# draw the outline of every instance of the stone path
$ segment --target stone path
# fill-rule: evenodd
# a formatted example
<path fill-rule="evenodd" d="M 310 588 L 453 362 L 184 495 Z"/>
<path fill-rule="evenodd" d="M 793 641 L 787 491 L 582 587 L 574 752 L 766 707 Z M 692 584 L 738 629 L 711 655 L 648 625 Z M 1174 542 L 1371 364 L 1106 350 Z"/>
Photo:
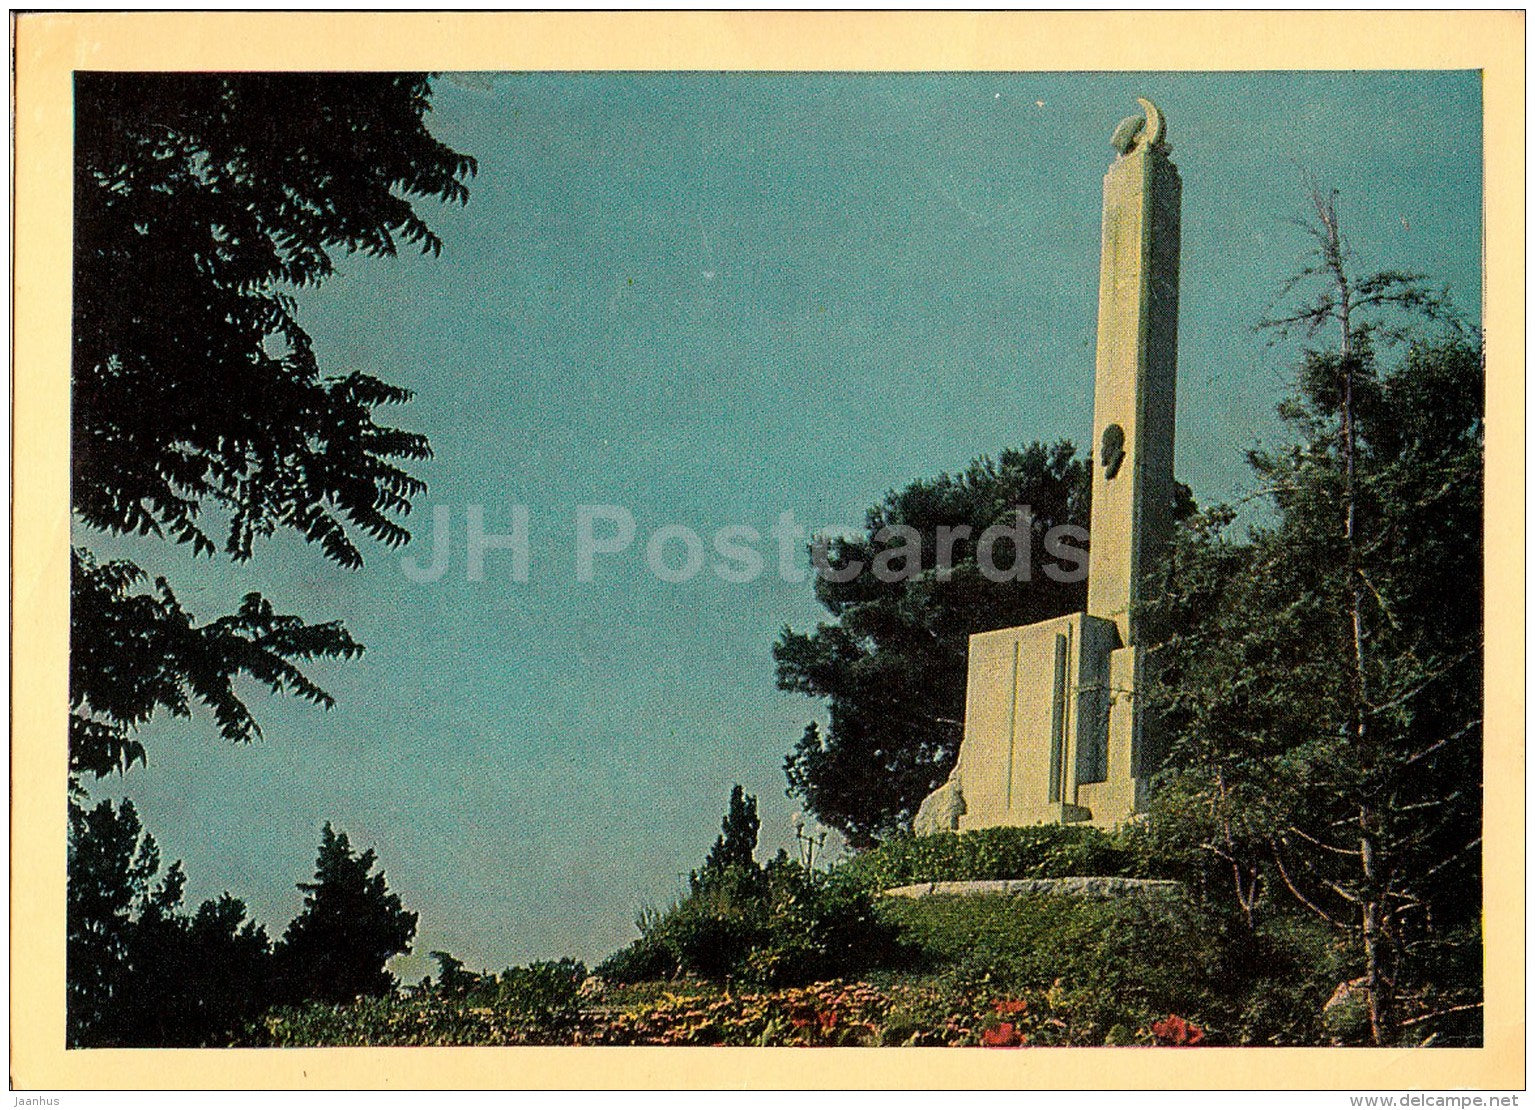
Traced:
<path fill-rule="evenodd" d="M 1106 898 L 1128 896 L 1174 897 L 1182 891 L 1177 881 L 1119 877 L 1089 876 L 1052 878 L 936 882 L 914 884 L 886 890 L 884 894 L 891 897 L 916 898 L 931 896 L 1018 895 L 1045 894 L 1084 898 Z"/>

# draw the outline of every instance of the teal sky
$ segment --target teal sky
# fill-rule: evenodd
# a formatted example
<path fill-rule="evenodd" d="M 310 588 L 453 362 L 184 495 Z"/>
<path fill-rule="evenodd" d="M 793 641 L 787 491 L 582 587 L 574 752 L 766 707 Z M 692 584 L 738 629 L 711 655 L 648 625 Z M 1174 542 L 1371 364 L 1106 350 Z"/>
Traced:
<path fill-rule="evenodd" d="M 476 968 L 571 955 L 595 962 L 631 938 L 641 905 L 665 905 L 711 844 L 733 782 L 760 797 L 765 854 L 791 839 L 782 758 L 819 705 L 775 690 L 770 647 L 780 628 L 818 620 L 809 582 L 783 581 L 768 530 L 785 510 L 811 530 L 853 528 L 884 491 L 1035 439 L 1089 440 L 1102 176 L 1112 157 L 1108 135 L 1144 94 L 1161 106 L 1184 184 L 1177 472 L 1205 502 L 1241 493 L 1243 448 L 1270 437 L 1294 349 L 1273 349 L 1252 329 L 1301 260 L 1305 173 L 1338 190 L 1344 227 L 1363 269 L 1414 268 L 1444 284 L 1473 321 L 1481 316 L 1481 81 L 1476 73 L 751 75 L 747 74 L 462 74 L 437 81 L 431 128 L 480 163 L 467 208 L 421 207 L 446 244 L 441 258 L 342 259 L 337 276 L 302 305 L 326 370 L 367 369 L 418 394 L 386 418 L 429 435 L 435 451 L 404 553 L 374 549 L 364 570 L 342 571 L 293 538 L 274 539 L 242 568 L 150 543 L 78 538 L 166 575 L 199 620 L 219 615 L 251 588 L 314 620 L 342 618 L 369 650 L 363 660 L 313 668 L 339 702 L 332 712 L 251 692 L 267 738 L 243 749 L 220 742 L 206 717 L 150 724 L 148 765 L 95 791 L 132 797 L 167 858 L 185 860 L 192 902 L 230 889 L 275 936 L 297 910 L 326 819 L 378 853 L 391 885 L 420 916 L 417 953 L 445 947 Z M 661 526 L 756 528 L 767 572 L 739 585 L 706 570 L 686 582 L 665 582 L 646 569 L 645 539 Z M 531 557 L 527 582 L 513 582 L 511 555 L 489 550 L 482 582 L 464 572 L 465 508 L 482 505 L 487 531 L 509 531 L 514 505 L 529 509 Z M 639 529 L 628 552 L 598 557 L 592 582 L 574 580 L 575 514 L 580 504 L 621 505 Z M 412 581 L 400 557 L 429 562 L 434 507 L 450 508 L 450 569 L 436 582 Z M 430 962 L 413 956 L 396 969 L 413 980 Z"/>

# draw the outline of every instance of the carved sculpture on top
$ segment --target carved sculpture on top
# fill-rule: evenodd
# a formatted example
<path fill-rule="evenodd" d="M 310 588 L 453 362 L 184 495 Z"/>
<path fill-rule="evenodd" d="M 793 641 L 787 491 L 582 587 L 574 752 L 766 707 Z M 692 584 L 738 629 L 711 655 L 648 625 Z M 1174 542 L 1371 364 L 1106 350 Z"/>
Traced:
<path fill-rule="evenodd" d="M 1166 129 L 1164 120 L 1158 108 L 1146 98 L 1137 98 L 1143 110 L 1144 115 L 1127 117 L 1118 124 L 1111 138 L 1111 145 L 1122 156 L 1127 154 L 1138 145 L 1148 148 L 1157 148 L 1164 154 L 1171 154 L 1172 148 L 1165 140 Z"/>

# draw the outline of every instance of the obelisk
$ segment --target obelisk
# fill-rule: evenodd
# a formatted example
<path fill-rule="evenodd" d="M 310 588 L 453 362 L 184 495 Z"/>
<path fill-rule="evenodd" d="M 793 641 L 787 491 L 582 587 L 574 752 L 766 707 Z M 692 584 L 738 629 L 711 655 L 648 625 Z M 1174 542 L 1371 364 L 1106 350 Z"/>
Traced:
<path fill-rule="evenodd" d="M 913 823 L 918 834 L 1006 825 L 1087 822 L 1112 829 L 1144 808 L 1158 752 L 1137 696 L 1145 687 L 1146 630 L 1140 609 L 1171 537 L 1181 183 L 1165 140 L 1165 122 L 1151 101 L 1139 100 L 1145 114 L 1122 121 L 1112 137 L 1117 156 L 1105 177 L 1093 437 L 1093 476 L 1087 610 L 1028 625 L 976 633 L 969 638 L 966 710 L 960 755 L 947 781 L 925 799 Z"/>
<path fill-rule="evenodd" d="M 1140 643 L 1137 612 L 1149 574 L 1171 538 L 1174 493 L 1173 468 L 1180 235 L 1181 179 L 1170 159 L 1162 115 L 1151 101 L 1140 99 L 1145 118 L 1130 117 L 1115 132 L 1114 143 L 1119 155 L 1105 176 L 1093 439 L 1094 461 L 1087 613 L 1116 621 L 1124 646 Z"/>

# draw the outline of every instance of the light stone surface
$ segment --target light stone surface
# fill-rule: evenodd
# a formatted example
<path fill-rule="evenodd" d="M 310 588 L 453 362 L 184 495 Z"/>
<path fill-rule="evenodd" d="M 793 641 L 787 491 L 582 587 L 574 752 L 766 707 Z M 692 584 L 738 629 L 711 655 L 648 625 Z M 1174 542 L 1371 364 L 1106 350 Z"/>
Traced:
<path fill-rule="evenodd" d="M 1087 612 L 1117 621 L 1123 644 L 1138 644 L 1135 607 L 1142 598 L 1144 581 L 1172 533 L 1173 469 L 1181 184 L 1178 172 L 1160 147 L 1142 142 L 1113 163 L 1105 178 L 1093 438 L 1094 462 Z M 1105 434 L 1115 439 L 1122 433 L 1124 459 L 1114 469 L 1103 456 Z"/>
<path fill-rule="evenodd" d="M 1182 892 L 1181 884 L 1175 881 L 1118 877 L 1087 876 L 1034 879 L 956 881 L 913 884 L 883 891 L 885 896 L 915 899 L 932 896 L 969 896 L 992 895 L 1022 896 L 1043 894 L 1091 899 L 1130 896 L 1145 896 L 1161 898 L 1178 897 Z"/>
<path fill-rule="evenodd" d="M 925 800 L 913 828 L 920 832 L 1051 823 L 1085 822 L 1108 829 L 1122 824 L 1146 806 L 1149 777 L 1157 765 L 1156 739 L 1139 709 L 1136 692 L 1145 682 L 1145 656 L 1139 611 L 1147 583 L 1172 534 L 1181 179 L 1168 157 L 1164 121 L 1154 105 L 1142 99 L 1143 116 L 1124 121 L 1114 134 L 1118 156 L 1105 177 L 1094 415 L 1094 457 L 1087 611 L 1038 624 L 977 634 L 970 638 L 965 724 L 961 750 L 951 779 Z"/>
<path fill-rule="evenodd" d="M 1141 714 L 1136 711 L 1135 692 L 1142 682 L 1144 651 L 1138 646 L 1115 648 L 1108 656 L 1108 685 L 1110 693 L 1107 734 L 1109 738 L 1109 769 L 1105 781 L 1080 785 L 1076 802 L 1092 812 L 1094 824 L 1110 827 L 1120 824 L 1131 815 L 1142 810 L 1148 800 L 1149 775 L 1156 767 L 1146 751 L 1147 734 Z"/>
<path fill-rule="evenodd" d="M 1103 759 L 1094 757 L 1105 748 L 1110 710 L 1104 703 L 1110 654 L 1118 639 L 1113 623 L 1078 613 L 1037 624 L 978 634 L 970 638 L 965 733 L 957 768 L 966 812 L 958 818 L 958 830 L 1089 820 L 1094 816 L 1076 804 L 1079 783 L 1103 777 Z"/>
<path fill-rule="evenodd" d="M 956 830 L 966 809 L 959 773 L 957 767 L 945 783 L 924 800 L 913 821 L 913 831 L 918 837 Z"/>

